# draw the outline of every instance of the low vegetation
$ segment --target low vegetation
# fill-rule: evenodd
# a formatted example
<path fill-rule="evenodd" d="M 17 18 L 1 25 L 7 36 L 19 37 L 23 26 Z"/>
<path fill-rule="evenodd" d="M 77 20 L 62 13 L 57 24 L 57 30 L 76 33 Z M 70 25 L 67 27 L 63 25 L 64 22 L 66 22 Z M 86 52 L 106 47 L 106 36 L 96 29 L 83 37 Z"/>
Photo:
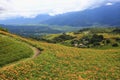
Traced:
<path fill-rule="evenodd" d="M 10 37 L 3 35 L 0 34 L 0 67 L 1 67 L 7 64 L 18 61 L 18 60 L 30 57 L 33 55 L 33 51 L 32 50 L 29 46 L 24 43 L 21 42 L 14 39 L 11 39 Z"/>
<path fill-rule="evenodd" d="M 109 48 L 112 47 L 110 48 L 115 47 L 119 47 L 120 43 L 120 37 L 119 28 L 84 28 L 86 29 L 82 29 L 77 32 L 72 32 L 60 34 L 57 34 L 53 36 L 54 35 L 49 36 L 51 35 L 44 37 L 44 36 L 39 40 L 42 40 L 48 42 L 57 43 L 69 46 L 81 48 L 102 48 L 100 47 L 106 48 L 104 47 L 108 48 L 107 47 Z M 118 46 L 113 46 L 116 44 Z"/>
<path fill-rule="evenodd" d="M 59 36 L 54 38 L 53 41 L 55 43 L 62 42 L 66 40 L 70 40 L 74 38 L 75 37 L 69 36 L 71 35 L 66 35 L 64 32 L 63 34 Z"/>
<path fill-rule="evenodd" d="M 112 32 L 118 34 L 120 34 L 120 28 L 117 28 L 112 31 Z"/>
<path fill-rule="evenodd" d="M 41 52 L 43 53 L 37 57 L 37 58 L 19 62 L 18 64 L 14 65 L 7 66 L 0 69 L 0 79 L 3 80 L 45 80 L 108 80 L 119 80 L 120 78 L 120 69 L 119 71 L 120 63 L 120 48 L 113 48 L 103 49 L 87 48 L 83 48 L 69 47 L 58 44 L 47 43 L 42 41 L 37 41 L 23 38 L 16 36 L 14 36 L 14 39 L 20 39 L 21 41 L 25 41 L 30 44 L 35 45 L 39 48 L 45 49 Z M 114 34 L 108 36 L 108 34 L 104 33 L 100 34 L 100 33 L 96 35 L 92 35 L 90 39 L 92 39 L 93 36 L 95 36 L 101 40 L 95 40 L 98 41 L 102 41 L 105 39 L 112 39 L 112 38 L 116 39 L 116 36 L 118 40 L 119 35 L 112 35 Z M 72 33 L 67 33 L 67 35 L 70 34 L 74 37 L 76 37 L 71 40 L 75 39 L 79 39 L 81 38 L 85 35 L 84 33 L 76 35 L 79 37 L 77 37 Z M 114 43 L 111 40 L 109 41 L 106 40 L 107 43 Z M 72 42 L 70 40 L 66 40 L 68 43 L 69 41 Z M 100 36 L 103 35 L 103 37 Z M 116 46 L 116 44 L 113 45 Z"/>

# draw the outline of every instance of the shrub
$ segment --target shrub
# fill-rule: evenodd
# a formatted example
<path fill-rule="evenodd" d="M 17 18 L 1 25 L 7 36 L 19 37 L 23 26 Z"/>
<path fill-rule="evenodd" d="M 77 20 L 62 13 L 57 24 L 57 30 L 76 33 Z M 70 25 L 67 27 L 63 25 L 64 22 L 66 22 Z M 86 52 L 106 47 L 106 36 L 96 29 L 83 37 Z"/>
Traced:
<path fill-rule="evenodd" d="M 93 43 L 93 46 L 100 46 L 100 43 L 96 42 L 97 43 Z"/>
<path fill-rule="evenodd" d="M 120 38 L 116 38 L 114 39 L 118 42 L 120 42 Z"/>
<path fill-rule="evenodd" d="M 93 43 L 101 42 L 104 38 L 103 35 L 100 35 L 94 34 L 92 37 L 90 42 Z"/>
<path fill-rule="evenodd" d="M 114 47 L 118 47 L 119 46 L 118 43 L 115 43 L 111 45 Z"/>
<path fill-rule="evenodd" d="M 106 41 L 107 44 L 111 43 L 111 42 L 108 38 Z"/>
<path fill-rule="evenodd" d="M 69 40 L 75 38 L 69 35 L 63 34 L 59 36 L 54 38 L 53 41 L 56 42 L 61 42 L 67 40 Z"/>
<path fill-rule="evenodd" d="M 120 28 L 117 28 L 112 31 L 114 33 L 120 33 Z"/>
<path fill-rule="evenodd" d="M 71 43 L 72 45 L 80 42 L 77 40 L 72 40 Z"/>

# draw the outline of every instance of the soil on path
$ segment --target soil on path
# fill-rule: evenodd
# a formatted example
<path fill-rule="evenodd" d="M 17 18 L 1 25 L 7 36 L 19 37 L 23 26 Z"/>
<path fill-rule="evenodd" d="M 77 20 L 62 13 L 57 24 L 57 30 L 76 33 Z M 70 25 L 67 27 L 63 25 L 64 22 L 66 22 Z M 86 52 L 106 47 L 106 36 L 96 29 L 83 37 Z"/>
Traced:
<path fill-rule="evenodd" d="M 31 50 L 32 49 L 34 54 L 32 58 L 36 58 L 40 53 L 40 50 L 35 47 L 30 46 Z"/>

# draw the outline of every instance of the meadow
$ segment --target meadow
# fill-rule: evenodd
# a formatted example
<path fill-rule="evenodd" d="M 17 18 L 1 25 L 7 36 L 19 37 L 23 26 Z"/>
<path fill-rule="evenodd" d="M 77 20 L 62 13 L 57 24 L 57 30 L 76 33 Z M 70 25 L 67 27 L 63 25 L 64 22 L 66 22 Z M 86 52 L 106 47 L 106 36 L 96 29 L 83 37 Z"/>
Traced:
<path fill-rule="evenodd" d="M 33 52 L 31 48 L 29 48 L 29 46 L 24 43 L 11 38 L 12 37 L 10 37 L 3 35 L 0 34 L 0 67 L 1 67 L 7 64 L 18 61 L 25 58 L 31 57 L 33 54 Z"/>
<path fill-rule="evenodd" d="M 22 38 L 21 37 L 10 34 L 9 33 L 1 32 L 1 33 L 5 35 L 10 36 L 15 39 L 26 42 L 30 44 L 34 45 L 38 48 L 43 49 L 43 50 L 39 56 L 33 59 L 33 58 L 30 59 L 26 61 L 26 60 L 21 61 L 17 64 L 12 64 L 1 68 L 0 71 L 0 79 L 3 80 L 119 80 L 120 78 L 120 50 L 119 48 L 109 49 L 103 49 L 105 50 L 98 49 L 94 49 L 88 48 L 90 49 L 85 48 L 81 48 L 69 47 L 58 44 L 46 43 L 47 42 L 38 41 Z"/>

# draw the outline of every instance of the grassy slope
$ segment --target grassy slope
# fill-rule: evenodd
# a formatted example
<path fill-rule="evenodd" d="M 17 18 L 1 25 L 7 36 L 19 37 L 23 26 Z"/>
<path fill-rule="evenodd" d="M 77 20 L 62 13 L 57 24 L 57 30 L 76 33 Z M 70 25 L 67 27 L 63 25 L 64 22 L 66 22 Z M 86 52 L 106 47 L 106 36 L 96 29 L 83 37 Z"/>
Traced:
<path fill-rule="evenodd" d="M 81 49 L 63 46 L 62 45 L 52 44 L 41 42 L 34 41 L 30 40 L 26 40 L 26 39 L 16 36 L 13 38 L 22 39 L 23 42 L 24 40 L 30 43 L 31 44 L 35 45 L 39 48 L 43 48 L 44 50 L 41 55 L 39 55 L 36 59 L 32 59 L 28 61 L 23 61 L 16 65 L 13 64 L 13 65 L 1 68 L 0 71 L 0 79 L 2 79 L 7 80 L 5 79 L 12 80 L 34 80 L 76 80 L 81 79 L 81 76 L 84 79 L 97 80 L 101 79 L 104 80 L 108 79 L 109 80 L 115 80 L 120 79 L 120 69 L 119 71 L 120 63 L 120 49 L 109 49 L 105 50 L 91 49 Z"/>
<path fill-rule="evenodd" d="M 66 45 L 67 46 L 71 46 L 71 41 L 74 40 L 78 40 L 85 36 L 90 36 L 91 34 L 91 33 L 87 31 L 83 31 L 85 32 L 75 34 L 74 32 L 69 32 L 65 34 L 75 37 L 74 39 L 67 40 L 60 43 L 58 44 Z M 102 35 L 103 35 L 105 39 L 107 39 L 111 40 L 111 44 L 116 43 L 115 38 L 120 38 L 120 34 L 108 33 L 104 33 L 106 32 L 102 33 L 97 33 L 95 34 Z M 53 41 L 53 39 L 56 37 L 58 37 L 63 34 L 51 34 L 49 35 L 43 36 L 43 40 L 44 39 L 48 40 Z M 106 45 L 102 47 L 96 47 L 99 48 L 104 49 L 111 48 L 115 48 L 110 45 Z M 120 45 L 119 42 L 118 44 Z M 109 30 L 108 32 L 110 32 Z M 119 46 L 118 48 L 120 48 Z"/>
<path fill-rule="evenodd" d="M 30 57 L 33 53 L 32 49 L 30 48 L 28 48 L 30 47 L 22 42 L 16 40 L 4 35 L 0 34 L 0 67 L 1 67 L 9 63 L 11 63 L 17 61 L 21 59 Z"/>
<path fill-rule="evenodd" d="M 98 33 L 96 34 L 103 35 L 104 35 L 104 38 L 116 38 L 116 37 L 120 38 L 120 34 L 116 34 L 104 33 Z M 87 33 L 83 32 L 85 33 L 74 34 L 73 32 L 70 32 L 65 34 L 72 36 L 77 38 L 75 39 L 80 39 L 81 38 L 85 35 L 86 35 L 90 34 L 86 32 Z M 42 37 L 49 40 L 55 39 L 53 38 L 60 36 L 62 34 L 52 34 L 48 35 Z"/>

